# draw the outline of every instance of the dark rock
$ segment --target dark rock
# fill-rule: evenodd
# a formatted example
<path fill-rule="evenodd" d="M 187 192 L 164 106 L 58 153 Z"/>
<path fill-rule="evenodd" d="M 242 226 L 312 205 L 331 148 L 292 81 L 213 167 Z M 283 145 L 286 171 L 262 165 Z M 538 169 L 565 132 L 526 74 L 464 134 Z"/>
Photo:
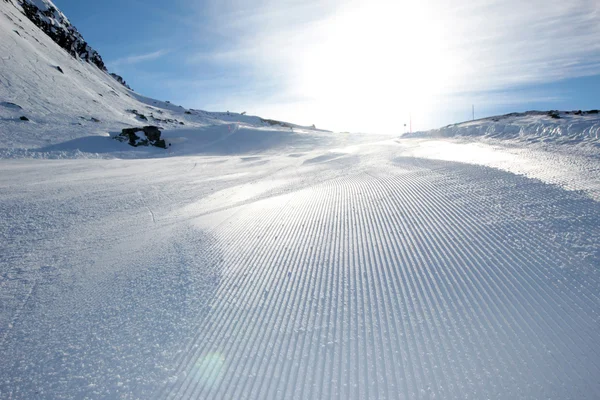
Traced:
<path fill-rule="evenodd" d="M 64 72 L 60 66 L 58 66 L 54 67 L 60 72 L 63 74 L 64 74 Z"/>
<path fill-rule="evenodd" d="M 180 125 L 185 125 L 184 122 L 179 122 Z"/>
<path fill-rule="evenodd" d="M 159 140 L 161 135 L 161 131 L 155 126 L 147 126 L 143 128 L 144 135 L 145 134 L 150 141 L 157 141 Z"/>
<path fill-rule="evenodd" d="M 92 117 L 91 120 L 92 121 L 98 123 L 100 122 L 100 120 L 96 118 Z"/>
<path fill-rule="evenodd" d="M 598 114 L 599 112 L 599 110 L 595 109 L 591 110 L 590 110 L 586 113 L 591 114 Z"/>
<path fill-rule="evenodd" d="M 23 116 L 21 116 L 20 119 L 22 121 L 29 121 L 29 119 L 27 117 Z"/>
<path fill-rule="evenodd" d="M 125 87 L 131 90 L 132 90 L 131 88 L 121 76 L 114 73 L 110 73 L 111 77 L 112 77 L 118 82 Z"/>
<path fill-rule="evenodd" d="M 121 141 L 127 140 L 130 145 L 134 147 L 151 145 L 157 147 L 166 149 L 166 142 L 162 139 L 160 139 L 161 133 L 160 129 L 155 126 L 146 126 L 142 128 L 138 127 L 132 128 L 124 128 L 119 136 L 114 138 Z M 138 135 L 139 132 L 143 132 L 145 135 Z"/>
<path fill-rule="evenodd" d="M 262 119 L 261 117 L 261 121 L 262 123 L 266 123 L 273 126 L 274 125 L 278 125 L 284 127 L 291 128 L 293 127 L 289 124 L 284 122 L 268 119 Z"/>
<path fill-rule="evenodd" d="M 558 111 L 551 110 L 553 111 L 549 111 L 548 114 L 551 118 L 558 119 L 560 119 L 560 116 Z"/>
<path fill-rule="evenodd" d="M 122 130 L 122 134 L 126 135 L 135 134 L 135 133 L 143 131 L 143 128 L 123 128 Z"/>
<path fill-rule="evenodd" d="M 128 139 L 130 145 L 136 147 L 137 147 L 138 143 L 137 143 L 140 139 L 140 138 L 136 133 L 141 131 L 144 129 L 140 128 L 124 128 L 121 133 L 120 136 Z"/>
<path fill-rule="evenodd" d="M 581 115 L 584 113 L 580 110 L 576 111 L 575 110 L 574 115 Z"/>
<path fill-rule="evenodd" d="M 64 14 L 54 7 L 50 7 L 43 11 L 29 0 L 20 1 L 24 12 L 27 17 L 56 43 L 74 57 L 87 61 L 95 65 L 103 71 L 107 71 L 105 65 L 101 57 L 95 50 L 90 47 L 76 28 L 72 26 Z"/>
<path fill-rule="evenodd" d="M 185 114 L 189 115 L 193 114 L 189 111 L 185 111 Z"/>

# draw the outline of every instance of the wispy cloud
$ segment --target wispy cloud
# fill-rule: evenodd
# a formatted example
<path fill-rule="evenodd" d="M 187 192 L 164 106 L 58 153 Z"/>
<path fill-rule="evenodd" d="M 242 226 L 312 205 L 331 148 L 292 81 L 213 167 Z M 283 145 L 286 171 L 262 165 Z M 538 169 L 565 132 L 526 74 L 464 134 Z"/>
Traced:
<path fill-rule="evenodd" d="M 148 53 L 128 56 L 124 57 L 114 60 L 108 62 L 109 65 L 113 67 L 117 67 L 136 64 L 147 61 L 154 60 L 158 59 L 168 54 L 169 50 L 162 49 L 160 50 Z"/>
<path fill-rule="evenodd" d="M 473 98 L 506 103 L 511 100 L 496 93 L 524 86 L 598 74 L 600 69 L 600 3 L 596 0 L 478 0 L 431 0 L 427 2 L 416 0 L 325 0 L 308 2 L 297 0 L 218 1 L 212 0 L 207 7 L 212 23 L 208 29 L 221 39 L 217 51 L 202 51 L 188 56 L 187 63 L 206 63 L 243 68 L 256 82 L 269 83 L 277 92 L 278 101 L 272 102 L 273 93 L 249 93 L 242 98 L 224 95 L 223 103 L 246 106 L 240 103 L 249 103 L 263 110 L 281 113 L 304 122 L 320 118 L 317 124 L 339 126 L 346 129 L 371 124 L 376 117 L 405 113 L 419 109 L 423 115 L 444 97 L 468 100 L 470 92 Z M 553 96 L 527 95 L 521 99 L 552 99 Z M 495 96 L 484 96 L 486 92 L 496 92 Z M 342 119 L 346 124 L 335 124 Z"/>

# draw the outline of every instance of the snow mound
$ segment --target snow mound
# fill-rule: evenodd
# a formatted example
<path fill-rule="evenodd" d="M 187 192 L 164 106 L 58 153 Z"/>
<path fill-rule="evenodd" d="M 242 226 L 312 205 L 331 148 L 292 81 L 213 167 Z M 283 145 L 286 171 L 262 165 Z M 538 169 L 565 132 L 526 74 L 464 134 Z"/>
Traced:
<path fill-rule="evenodd" d="M 555 111 L 546 112 L 536 111 L 531 111 L 523 113 L 514 113 L 451 125 L 442 128 L 424 132 L 418 132 L 404 135 L 403 138 L 434 138 L 457 137 L 481 137 L 485 138 L 514 140 L 526 142 L 550 142 L 558 144 L 569 144 L 588 143 L 600 145 L 600 115 L 597 110 L 584 111 L 563 112 Z"/>

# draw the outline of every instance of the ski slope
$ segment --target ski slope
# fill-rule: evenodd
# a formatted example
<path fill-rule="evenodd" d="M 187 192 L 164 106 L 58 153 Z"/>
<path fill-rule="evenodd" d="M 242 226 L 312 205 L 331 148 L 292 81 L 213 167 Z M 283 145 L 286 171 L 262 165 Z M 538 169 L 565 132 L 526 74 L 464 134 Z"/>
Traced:
<path fill-rule="evenodd" d="M 600 399 L 600 158 L 597 116 L 564 114 L 558 119 L 534 113 L 482 120 L 402 137 L 335 133 L 238 114 L 193 110 L 141 96 L 121 85 L 107 73 L 66 53 L 20 14 L 12 1 L 0 3 L 0 338 L 0 399 L 138 398 L 143 399 Z M 169 149 L 134 148 L 110 138 L 123 128 L 144 125 L 133 109 L 161 127 Z"/>
<path fill-rule="evenodd" d="M 0 160 L 2 289 L 0 391 L 7 398 L 81 398 L 86 397 L 195 398 L 595 398 L 600 392 L 598 346 L 600 204 L 583 194 L 490 167 L 404 156 L 401 149 L 386 142 L 299 154 L 177 157 L 143 160 Z"/>

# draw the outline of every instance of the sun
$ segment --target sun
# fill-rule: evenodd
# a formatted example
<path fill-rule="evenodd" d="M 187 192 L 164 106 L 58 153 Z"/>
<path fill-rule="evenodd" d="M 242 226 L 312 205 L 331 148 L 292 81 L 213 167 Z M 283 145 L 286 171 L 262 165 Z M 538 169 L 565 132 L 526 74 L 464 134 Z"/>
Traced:
<path fill-rule="evenodd" d="M 304 95 L 311 98 L 330 114 L 341 116 L 370 116 L 380 114 L 417 112 L 433 107 L 436 97 L 440 96 L 449 86 L 456 83 L 456 70 L 458 63 L 447 40 L 448 28 L 436 14 L 420 1 L 362 1 L 352 3 L 318 24 L 318 40 L 306 48 L 299 58 L 300 70 L 297 89 Z M 368 126 L 373 126 L 372 117 Z"/>

